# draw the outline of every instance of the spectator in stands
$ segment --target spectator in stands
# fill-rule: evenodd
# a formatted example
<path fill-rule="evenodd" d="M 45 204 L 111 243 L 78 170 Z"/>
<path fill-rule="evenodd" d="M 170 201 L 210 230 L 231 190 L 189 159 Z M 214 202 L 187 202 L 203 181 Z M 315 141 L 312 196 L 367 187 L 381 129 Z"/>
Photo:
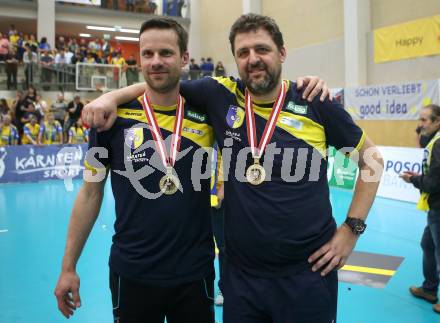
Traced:
<path fill-rule="evenodd" d="M 19 136 L 17 128 L 11 123 L 11 119 L 12 120 L 10 115 L 6 114 L 5 116 L 4 114 L 2 121 L 0 121 L 0 146 L 13 145 L 17 145 L 19 140 Z"/>
<path fill-rule="evenodd" d="M 85 39 L 81 38 L 83 39 L 80 39 L 79 48 L 80 51 L 82 56 L 85 57 L 87 56 L 88 49 L 87 51 L 88 46 L 85 40 Z"/>
<path fill-rule="evenodd" d="M 83 57 L 80 49 L 77 49 L 74 56 L 73 56 L 71 60 L 71 64 L 73 64 L 80 63 L 84 61 L 84 57 Z"/>
<path fill-rule="evenodd" d="M 104 42 L 101 47 L 102 53 L 103 51 L 103 56 L 106 58 L 110 55 L 111 51 L 111 46 L 107 39 L 105 40 L 104 41 Z"/>
<path fill-rule="evenodd" d="M 29 101 L 27 101 L 26 97 L 23 92 L 24 91 L 18 90 L 17 90 L 16 94 L 16 98 L 13 102 L 11 109 L 13 112 L 15 116 L 15 125 L 16 125 L 19 132 L 20 139 L 23 132 L 23 125 L 24 127 L 23 117 L 25 116 L 26 112 L 25 110 Z"/>
<path fill-rule="evenodd" d="M 56 48 L 59 52 L 62 48 L 63 50 L 65 49 L 67 45 L 64 37 L 63 36 L 59 36 L 57 41 L 56 44 Z"/>
<path fill-rule="evenodd" d="M 40 127 L 38 139 L 38 143 L 46 145 L 55 144 L 63 144 L 63 132 L 61 124 L 54 118 L 54 113 L 50 112 L 45 115 L 45 120 Z"/>
<path fill-rule="evenodd" d="M 126 11 L 129 11 L 134 12 L 134 10 L 135 0 L 127 0 L 125 1 L 126 5 Z"/>
<path fill-rule="evenodd" d="M 226 76 L 226 72 L 224 67 L 221 61 L 218 61 L 218 62 L 215 68 L 215 76 L 217 77 Z"/>
<path fill-rule="evenodd" d="M 41 67 L 41 80 L 42 86 L 45 91 L 48 91 L 50 87 L 50 83 L 52 82 L 52 78 L 53 72 L 52 68 L 54 64 L 54 60 L 53 56 L 49 54 L 49 50 L 43 49 L 41 49 L 40 65 Z"/>
<path fill-rule="evenodd" d="M 92 53 L 92 52 L 88 51 L 90 52 L 87 52 L 87 56 L 84 58 L 83 62 L 85 63 L 92 64 L 96 64 L 96 60 Z"/>
<path fill-rule="evenodd" d="M 38 143 L 38 137 L 40 129 L 40 126 L 37 121 L 37 117 L 33 114 L 31 113 L 27 115 L 27 119 L 30 121 L 24 125 L 23 131 L 22 144 L 30 144 L 37 145 Z"/>
<path fill-rule="evenodd" d="M 123 58 L 120 51 L 116 51 L 115 54 L 115 55 L 112 59 L 112 64 L 115 65 L 122 67 L 126 64 L 124 57 Z"/>
<path fill-rule="evenodd" d="M 35 87 L 36 86 L 30 85 L 28 88 L 26 95 L 26 100 L 30 101 L 35 103 L 37 100 L 37 91 Z"/>
<path fill-rule="evenodd" d="M 10 52 L 7 54 L 6 59 L 6 63 L 7 85 L 7 90 L 15 89 L 16 91 L 17 87 L 17 75 L 19 59 L 17 54 L 15 48 L 11 48 Z"/>
<path fill-rule="evenodd" d="M 9 41 L 11 46 L 17 46 L 18 42 L 20 38 L 19 34 L 17 30 L 16 30 L 12 32 L 14 33 L 13 34 L 9 36 Z"/>
<path fill-rule="evenodd" d="M 18 32 L 14 24 L 11 24 L 8 32 L 8 37 L 10 37 L 17 33 L 18 33 Z"/>
<path fill-rule="evenodd" d="M 9 107 L 7 100 L 5 98 L 1 98 L 0 101 L 0 122 L 2 121 L 4 116 L 7 115 L 8 115 L 12 116 L 12 112 L 10 108 Z"/>
<path fill-rule="evenodd" d="M 46 51 L 46 52 L 51 50 L 51 46 L 50 45 L 47 41 L 47 39 L 46 37 L 42 37 L 39 43 L 39 44 L 38 48 L 40 52 L 42 51 Z"/>
<path fill-rule="evenodd" d="M 31 51 L 36 52 L 37 52 L 38 48 L 38 43 L 36 39 L 34 34 L 32 34 L 29 36 L 29 40 L 25 41 L 24 42 L 24 46 L 29 45 L 31 49 Z"/>
<path fill-rule="evenodd" d="M 67 110 L 68 114 L 66 117 L 66 120 L 64 126 L 64 131 L 66 135 L 68 131 L 74 124 L 80 118 L 82 110 L 84 106 L 80 99 L 80 95 L 75 95 L 73 101 L 69 102 Z"/>
<path fill-rule="evenodd" d="M 63 126 L 66 115 L 67 109 L 68 108 L 67 104 L 64 99 L 64 95 L 61 91 L 57 96 L 57 100 L 52 104 L 51 108 L 51 112 L 53 112 L 54 118 L 57 121 Z"/>
<path fill-rule="evenodd" d="M 127 61 L 126 60 L 127 69 L 126 71 L 127 85 L 130 85 L 139 82 L 139 70 L 137 64 L 137 62 L 133 54 L 130 54 L 130 55 Z"/>
<path fill-rule="evenodd" d="M 81 118 L 79 118 L 69 130 L 68 133 L 68 143 L 71 144 L 75 144 L 84 143 L 88 142 L 88 129 L 84 128 L 82 122 Z"/>
<path fill-rule="evenodd" d="M 37 94 L 36 97 L 35 106 L 36 114 L 41 114 L 39 115 L 43 116 L 48 112 L 49 112 L 47 103 L 46 101 L 42 99 L 41 95 Z"/>
<path fill-rule="evenodd" d="M 0 32 L 0 62 L 3 61 L 5 61 L 9 52 L 9 46 L 10 46 L 8 38 L 6 37 Z"/>
<path fill-rule="evenodd" d="M 72 53 L 76 53 L 76 50 L 79 48 L 76 38 L 70 38 L 68 44 L 68 51 Z"/>
<path fill-rule="evenodd" d="M 209 56 L 206 61 L 202 63 L 201 68 L 202 72 L 202 76 L 211 76 L 213 75 L 214 67 L 213 62 L 212 64 L 212 60 Z"/>
<path fill-rule="evenodd" d="M 41 123 L 40 122 L 43 116 L 42 115 L 39 110 L 36 110 L 35 106 L 35 102 L 30 102 L 32 101 L 28 102 L 26 107 L 25 110 L 25 114 L 23 118 L 22 119 L 23 124 L 25 124 L 30 121 L 29 116 L 30 114 L 34 115 L 37 119 L 37 123 Z"/>
<path fill-rule="evenodd" d="M 34 82 L 33 81 L 33 80 L 36 69 L 36 66 L 38 62 L 38 58 L 36 53 L 32 51 L 30 45 L 26 43 L 25 48 L 25 52 L 23 57 L 23 61 L 25 65 L 26 88 L 27 87 Z"/>
<path fill-rule="evenodd" d="M 191 58 L 190 60 L 189 69 L 190 73 L 189 71 L 190 80 L 194 80 L 199 79 L 200 75 L 200 66 L 196 63 L 195 62 L 194 58 Z"/>
<path fill-rule="evenodd" d="M 65 50 L 64 48 L 60 48 L 58 53 L 56 55 L 54 60 L 54 64 L 56 69 L 58 81 L 58 83 L 63 84 L 66 82 L 65 76 L 66 66 L 68 63 L 69 65 L 68 59 L 66 55 Z"/>
<path fill-rule="evenodd" d="M 116 55 L 112 58 L 111 64 L 118 66 L 122 69 L 126 64 L 125 60 L 122 56 L 120 51 L 116 51 L 114 54 Z M 115 81 L 119 81 L 119 69 L 115 69 L 114 70 L 113 76 Z M 122 70 L 121 72 L 121 80 L 123 79 Z"/>

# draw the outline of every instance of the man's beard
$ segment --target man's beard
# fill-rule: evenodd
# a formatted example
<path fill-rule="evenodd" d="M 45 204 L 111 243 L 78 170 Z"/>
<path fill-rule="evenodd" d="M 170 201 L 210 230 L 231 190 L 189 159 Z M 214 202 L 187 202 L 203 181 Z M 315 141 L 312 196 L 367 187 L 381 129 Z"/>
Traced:
<path fill-rule="evenodd" d="M 179 83 L 180 79 L 180 75 L 175 75 L 170 71 L 166 71 L 170 74 L 168 74 L 166 79 L 162 81 L 156 81 L 149 77 L 144 74 L 144 77 L 150 89 L 156 92 L 161 93 L 166 93 L 170 91 L 175 88 L 175 86 Z M 154 71 L 155 72 L 163 72 L 164 70 L 159 69 Z"/>
<path fill-rule="evenodd" d="M 252 80 L 249 76 L 249 73 L 242 77 L 243 82 L 247 88 L 252 94 L 257 95 L 264 95 L 271 92 L 277 86 L 281 73 L 281 69 L 277 71 L 269 71 L 266 64 L 260 61 L 255 64 L 249 67 L 250 69 L 255 68 L 259 68 L 264 71 L 265 71 L 266 75 L 261 79 L 257 81 Z"/>

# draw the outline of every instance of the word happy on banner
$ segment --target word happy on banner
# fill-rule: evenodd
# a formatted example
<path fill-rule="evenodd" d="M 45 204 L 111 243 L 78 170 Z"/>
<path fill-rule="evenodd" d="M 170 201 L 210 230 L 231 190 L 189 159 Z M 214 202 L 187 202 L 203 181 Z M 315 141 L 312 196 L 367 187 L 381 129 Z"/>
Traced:
<path fill-rule="evenodd" d="M 354 119 L 377 120 L 418 120 L 420 109 L 424 106 L 432 103 L 439 104 L 439 84 L 438 80 L 430 80 L 428 81 L 418 81 L 414 82 L 390 85 L 382 85 L 353 88 L 346 88 L 344 91 L 344 102 L 346 109 Z"/>

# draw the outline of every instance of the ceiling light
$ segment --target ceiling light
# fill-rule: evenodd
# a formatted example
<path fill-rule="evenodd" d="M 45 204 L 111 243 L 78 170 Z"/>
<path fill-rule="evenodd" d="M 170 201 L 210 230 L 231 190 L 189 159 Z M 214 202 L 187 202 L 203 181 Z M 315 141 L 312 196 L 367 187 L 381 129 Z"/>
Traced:
<path fill-rule="evenodd" d="M 131 29 L 126 29 L 122 28 L 117 31 L 119 31 L 124 33 L 128 33 L 137 34 L 139 33 L 139 30 Z"/>
<path fill-rule="evenodd" d="M 120 36 L 116 36 L 115 39 L 118 40 L 137 41 L 135 42 L 139 41 L 139 38 L 137 37 L 130 37 Z"/>
<path fill-rule="evenodd" d="M 79 36 L 85 38 L 90 38 L 91 36 L 91 34 L 84 33 L 80 33 Z"/>
<path fill-rule="evenodd" d="M 92 30 L 109 31 L 116 31 L 116 29 L 112 27 L 96 26 L 86 26 L 86 28 Z"/>
<path fill-rule="evenodd" d="M 138 34 L 139 32 L 139 30 L 135 29 L 123 28 L 120 26 L 109 27 L 101 26 L 94 26 L 90 25 L 85 27 L 88 28 L 86 29 L 93 30 L 105 31 L 118 32 L 127 33 Z"/>

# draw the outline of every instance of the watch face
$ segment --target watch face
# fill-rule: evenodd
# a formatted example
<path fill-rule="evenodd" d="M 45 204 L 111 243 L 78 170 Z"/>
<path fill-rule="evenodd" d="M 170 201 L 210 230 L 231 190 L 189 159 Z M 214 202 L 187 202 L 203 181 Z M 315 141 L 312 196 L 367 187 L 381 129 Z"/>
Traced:
<path fill-rule="evenodd" d="M 364 226 L 360 225 L 356 225 L 354 228 L 356 232 L 361 233 L 363 232 L 364 228 Z"/>

